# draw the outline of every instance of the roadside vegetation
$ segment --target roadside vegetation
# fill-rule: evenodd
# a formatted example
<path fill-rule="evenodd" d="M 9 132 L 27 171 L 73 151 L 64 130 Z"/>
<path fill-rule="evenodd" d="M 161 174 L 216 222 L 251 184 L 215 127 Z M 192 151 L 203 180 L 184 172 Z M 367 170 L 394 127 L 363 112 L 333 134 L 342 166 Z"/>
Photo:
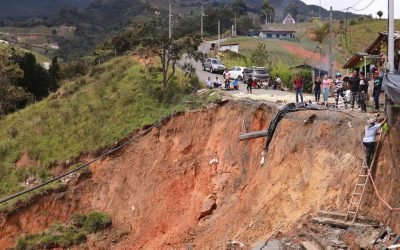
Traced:
<path fill-rule="evenodd" d="M 62 248 L 66 248 L 86 242 L 87 238 L 87 235 L 91 234 L 98 233 L 112 226 L 112 222 L 111 218 L 107 213 L 96 211 L 84 215 L 80 214 L 76 214 L 71 217 L 68 224 L 55 223 L 47 230 L 39 233 L 23 235 L 18 240 L 16 246 L 16 250 L 32 250 L 39 249 Z"/>
<path fill-rule="evenodd" d="M 63 82 L 61 88 L 47 98 L 20 111 L 6 116 L 0 120 L 0 190 L 1 197 L 25 188 L 22 184 L 29 176 L 34 175 L 39 182 L 44 181 L 52 176 L 48 167 L 71 160 L 84 153 L 96 152 L 129 135 L 132 131 L 153 123 L 161 117 L 165 116 L 175 111 L 182 111 L 188 108 L 195 108 L 215 99 L 218 95 L 209 92 L 200 97 L 187 97 L 194 89 L 199 87 L 197 79 L 187 77 L 178 72 L 172 79 L 167 88 L 163 87 L 161 75 L 155 67 L 142 65 L 130 56 L 123 56 L 93 68 L 87 75 Z M 17 169 L 14 165 L 25 152 L 33 160 L 32 165 Z"/>

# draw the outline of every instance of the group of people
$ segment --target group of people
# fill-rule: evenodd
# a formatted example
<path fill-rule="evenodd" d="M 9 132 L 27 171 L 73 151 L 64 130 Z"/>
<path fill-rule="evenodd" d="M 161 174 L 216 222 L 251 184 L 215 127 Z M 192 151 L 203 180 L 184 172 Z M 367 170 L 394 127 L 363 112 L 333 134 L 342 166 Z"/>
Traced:
<path fill-rule="evenodd" d="M 240 82 L 238 78 L 232 80 L 231 77 L 230 72 L 226 70 L 223 74 L 222 77 L 223 81 L 222 83 L 218 76 L 216 76 L 212 81 L 210 76 L 209 76 L 205 82 L 207 88 L 211 89 L 216 88 L 220 88 L 226 90 L 239 90 L 239 82 Z M 281 80 L 278 75 L 273 82 L 274 83 L 270 84 L 271 79 L 259 80 L 253 77 L 250 78 L 245 82 L 247 86 L 247 93 L 252 93 L 252 89 L 257 88 L 268 89 L 271 84 L 272 89 L 278 89 L 281 84 Z"/>
<path fill-rule="evenodd" d="M 257 79 L 253 77 L 248 79 L 246 83 L 247 85 L 247 93 L 252 93 L 252 89 L 258 88 L 259 89 L 269 89 L 271 86 L 273 90 L 274 90 L 278 89 L 281 85 L 281 80 L 278 75 L 275 79 L 271 84 L 272 79 L 270 78 L 261 80 L 257 80 Z"/>
<path fill-rule="evenodd" d="M 232 82 L 230 79 L 224 79 L 224 87 L 221 81 L 218 77 L 218 76 L 213 80 L 212 81 L 210 77 L 206 80 L 206 84 L 207 88 L 211 89 L 216 88 L 223 88 L 227 90 L 239 90 L 239 81 L 238 79 L 234 79 Z"/>
<path fill-rule="evenodd" d="M 364 72 L 358 73 L 357 71 L 353 71 L 352 76 L 348 80 L 349 89 L 347 91 L 344 87 L 344 83 L 341 74 L 337 73 L 334 81 L 333 79 L 325 75 L 322 81 L 318 76 L 314 83 L 314 88 L 315 100 L 318 104 L 320 101 L 320 96 L 322 91 L 323 99 L 323 103 L 327 105 L 330 92 L 331 88 L 335 89 L 334 90 L 335 102 L 335 107 L 338 108 L 339 99 L 342 98 L 346 109 L 350 103 L 351 108 L 354 109 L 356 102 L 361 112 L 366 112 L 367 102 L 369 98 L 368 93 L 369 81 Z M 377 70 L 373 70 L 373 79 L 374 85 L 372 95 L 374 102 L 375 111 L 379 111 L 379 97 L 381 92 L 382 84 L 382 77 Z"/>

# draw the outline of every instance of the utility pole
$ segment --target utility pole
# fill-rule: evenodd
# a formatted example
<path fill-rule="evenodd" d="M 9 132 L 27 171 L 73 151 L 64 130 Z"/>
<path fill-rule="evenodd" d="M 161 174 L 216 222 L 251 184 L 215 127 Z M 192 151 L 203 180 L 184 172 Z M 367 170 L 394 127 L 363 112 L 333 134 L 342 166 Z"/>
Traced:
<path fill-rule="evenodd" d="M 389 73 L 394 73 L 394 45 L 395 41 L 394 40 L 394 0 L 388 0 L 388 58 L 387 58 L 389 65 Z M 391 126 L 393 123 L 393 104 L 390 99 L 386 92 L 385 93 L 385 103 L 384 107 L 385 113 L 388 118 L 388 122 Z M 384 83 L 383 86 L 385 87 Z"/>
<path fill-rule="evenodd" d="M 171 4 L 171 0 L 169 0 L 169 38 L 173 37 L 172 36 L 172 11 Z"/>
<path fill-rule="evenodd" d="M 331 77 L 334 77 L 333 57 L 333 36 L 332 32 L 333 30 L 332 9 L 332 5 L 330 8 L 330 17 L 329 34 L 329 73 Z"/>
<path fill-rule="evenodd" d="M 321 7 L 322 9 L 321 4 L 321 0 L 319 2 L 319 19 L 321 22 Z"/>
<path fill-rule="evenodd" d="M 204 12 L 203 7 L 203 3 L 201 0 L 201 38 L 203 41 L 203 18 Z"/>
<path fill-rule="evenodd" d="M 234 37 L 238 36 L 237 35 L 237 15 L 235 12 L 234 26 Z"/>
<path fill-rule="evenodd" d="M 217 53 L 219 51 L 220 47 L 220 22 L 218 19 L 218 44 Z"/>
<path fill-rule="evenodd" d="M 390 73 L 394 73 L 394 0 L 388 0 L 388 55 L 389 71 Z"/>

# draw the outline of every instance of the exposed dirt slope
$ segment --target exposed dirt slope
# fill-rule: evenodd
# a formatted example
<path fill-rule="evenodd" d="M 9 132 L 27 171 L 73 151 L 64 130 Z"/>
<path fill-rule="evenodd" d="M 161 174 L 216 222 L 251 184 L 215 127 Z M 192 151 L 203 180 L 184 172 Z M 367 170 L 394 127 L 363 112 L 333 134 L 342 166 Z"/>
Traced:
<path fill-rule="evenodd" d="M 259 139 L 240 143 L 238 136 L 245 126 L 248 130 L 265 130 L 276 111 L 276 106 L 241 101 L 209 109 L 179 114 L 159 128 L 154 129 L 141 140 L 122 151 L 91 166 L 92 175 L 86 179 L 78 180 L 66 190 L 39 198 L 31 205 L 4 216 L 0 238 L 2 248 L 12 246 L 20 233 L 41 231 L 56 221 L 66 221 L 69 215 L 77 211 L 103 210 L 111 214 L 116 228 L 128 233 L 127 238 L 89 242 L 88 247 L 92 249 L 104 248 L 127 249 L 183 249 L 191 246 L 195 249 L 208 249 L 223 248 L 228 240 L 238 240 L 251 246 L 265 239 L 278 224 L 284 223 L 283 231 L 290 235 L 299 230 L 308 215 L 322 209 L 326 210 L 345 211 L 355 182 L 362 156 L 357 124 L 352 118 L 340 113 L 325 111 L 306 111 L 288 114 L 279 125 L 267 155 L 267 162 L 263 167 L 259 167 L 260 155 L 265 140 Z M 372 213 L 379 218 L 387 215 L 386 210 L 378 204 L 373 195 L 368 195 L 367 199 L 369 207 L 361 213 Z M 389 166 L 379 164 L 378 181 L 383 184 L 382 173 L 387 173 Z M 311 114 L 316 114 L 316 122 L 309 124 L 303 123 Z M 199 220 L 203 207 L 213 208 L 202 215 L 212 213 Z M 384 191 L 393 190 L 394 181 Z M 212 159 L 218 159 L 218 164 L 209 164 Z M 393 226 L 400 218 L 394 216 Z"/>

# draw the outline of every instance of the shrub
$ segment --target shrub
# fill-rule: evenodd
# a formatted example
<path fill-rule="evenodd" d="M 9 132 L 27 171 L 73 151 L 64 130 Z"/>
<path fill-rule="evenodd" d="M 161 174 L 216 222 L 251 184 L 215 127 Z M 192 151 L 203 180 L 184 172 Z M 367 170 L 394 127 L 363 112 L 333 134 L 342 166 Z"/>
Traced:
<path fill-rule="evenodd" d="M 86 215 L 76 214 L 71 217 L 71 225 L 63 225 L 58 223 L 54 224 L 47 230 L 41 233 L 24 235 L 18 239 L 16 246 L 17 250 L 43 249 L 56 248 L 60 247 L 63 248 L 67 248 L 73 245 L 80 244 L 87 241 L 87 234 L 99 232 L 107 228 L 113 224 L 110 216 L 103 212 L 95 211 Z"/>
<path fill-rule="evenodd" d="M 311 71 L 306 69 L 304 69 L 299 72 L 303 80 L 303 84 L 304 84 L 303 88 L 304 92 L 311 93 L 312 93 L 312 85 L 313 87 L 312 76 Z"/>
<path fill-rule="evenodd" d="M 70 227 L 59 224 L 53 224 L 50 229 L 40 233 L 34 234 L 26 235 L 17 240 L 16 250 L 44 249 L 60 247 L 68 247 L 73 245 L 82 243 L 86 241 L 86 234 L 81 230 L 79 230 L 73 227 Z"/>
<path fill-rule="evenodd" d="M 112 222 L 111 218 L 107 213 L 95 211 L 90 213 L 86 216 L 86 219 L 83 225 L 84 230 L 89 233 L 95 233 L 99 231 L 103 230 L 111 226 Z"/>
<path fill-rule="evenodd" d="M 291 69 L 285 64 L 281 63 L 278 63 L 278 64 L 274 66 L 270 74 L 273 79 L 275 79 L 278 75 L 282 81 L 282 85 L 290 89 L 293 88 L 292 80 L 295 72 Z"/>

